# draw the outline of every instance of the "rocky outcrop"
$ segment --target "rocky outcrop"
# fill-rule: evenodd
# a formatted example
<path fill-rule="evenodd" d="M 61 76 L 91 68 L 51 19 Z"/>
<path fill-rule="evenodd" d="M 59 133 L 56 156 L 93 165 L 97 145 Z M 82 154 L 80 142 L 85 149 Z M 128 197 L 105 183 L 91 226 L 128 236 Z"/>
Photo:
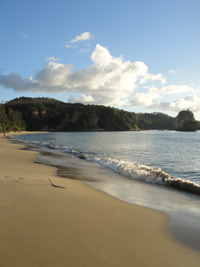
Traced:
<path fill-rule="evenodd" d="M 195 119 L 193 113 L 189 110 L 184 110 L 186 111 L 181 111 L 175 119 L 174 125 L 174 129 L 178 131 L 195 131 L 199 129 L 199 124 Z"/>

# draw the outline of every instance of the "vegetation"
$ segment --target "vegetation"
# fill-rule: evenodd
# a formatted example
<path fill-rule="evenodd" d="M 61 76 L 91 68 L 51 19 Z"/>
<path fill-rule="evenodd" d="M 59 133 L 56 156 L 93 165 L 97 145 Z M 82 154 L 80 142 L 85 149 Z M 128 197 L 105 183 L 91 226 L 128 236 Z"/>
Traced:
<path fill-rule="evenodd" d="M 21 97 L 4 104 L 7 116 L 7 117 L 12 123 L 17 130 L 25 125 L 18 123 L 24 120 L 26 125 L 26 129 L 34 131 L 38 130 L 55 131 L 99 131 L 103 130 L 108 131 L 118 131 L 141 130 L 148 130 L 152 129 L 169 130 L 174 129 L 175 118 L 174 118 L 162 113 L 150 113 L 138 114 L 110 107 L 106 107 L 101 105 L 85 105 L 78 103 L 74 104 L 66 103 L 50 98 L 33 98 Z M 13 121 L 19 121 L 15 125 Z M 15 119 L 18 115 L 19 120 Z"/>
<path fill-rule="evenodd" d="M 192 112 L 189 110 L 182 110 L 184 111 L 179 112 L 178 116 L 179 120 L 184 119 L 186 116 L 191 119 L 194 120 L 194 116 Z"/>
<path fill-rule="evenodd" d="M 174 125 L 176 130 L 181 131 L 195 131 L 199 129 L 200 129 L 200 125 L 199 122 L 196 121 L 193 114 L 190 110 L 185 110 L 180 112 L 179 113 L 177 117 L 176 117 Z"/>
<path fill-rule="evenodd" d="M 10 108 L 8 108 L 7 112 L 6 110 L 5 106 L 1 104 L 0 107 L 0 132 L 3 132 L 5 136 L 6 132 L 13 131 L 18 131 L 25 130 L 25 123 L 23 119 L 22 118 L 22 114 L 19 112 L 18 111 L 14 111 Z"/>
<path fill-rule="evenodd" d="M 133 130 L 137 130 L 138 128 L 137 124 L 138 120 L 138 116 L 134 113 L 128 112 L 114 108 L 96 105 L 85 105 L 77 103 L 75 104 L 64 103 L 50 98 L 27 98 L 23 97 L 21 98 L 15 99 L 7 103 L 6 107 L 22 113 L 24 121 L 26 122 L 27 130 L 37 130 L 60 131 L 80 131 L 101 130 L 116 131 Z"/>
<path fill-rule="evenodd" d="M 5 136 L 5 133 L 9 131 L 9 121 L 6 114 L 5 109 L 3 105 L 0 105 L 0 132 L 3 132 Z"/>
<path fill-rule="evenodd" d="M 162 113 L 157 113 L 153 112 L 155 113 L 148 113 L 140 114 L 140 117 L 144 120 L 140 120 L 139 124 L 139 128 L 144 129 L 158 129 L 163 130 L 167 129 L 169 130 L 173 129 L 174 122 L 174 118 Z"/>

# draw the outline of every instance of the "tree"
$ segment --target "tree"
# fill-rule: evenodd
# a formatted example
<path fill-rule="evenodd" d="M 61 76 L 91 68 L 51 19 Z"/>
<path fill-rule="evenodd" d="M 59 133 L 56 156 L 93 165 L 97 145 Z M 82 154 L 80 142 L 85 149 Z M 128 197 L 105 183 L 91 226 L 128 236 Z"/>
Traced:
<path fill-rule="evenodd" d="M 4 133 L 4 137 L 7 131 L 8 132 L 10 129 L 10 123 L 6 114 L 6 113 L 5 109 L 3 105 L 0 105 L 0 131 Z"/>
<path fill-rule="evenodd" d="M 6 132 L 13 131 L 18 131 L 25 130 L 26 126 L 24 120 L 22 119 L 22 115 L 20 112 L 16 111 L 14 111 L 10 108 L 9 107 L 7 114 L 4 105 L 0 104 L 0 132 L 3 132 L 5 137 Z"/>
<path fill-rule="evenodd" d="M 10 107 L 8 110 L 8 119 L 10 123 L 10 130 L 13 131 L 18 131 L 25 130 L 25 123 L 22 118 L 22 114 L 20 112 L 16 111 L 13 111 Z"/>

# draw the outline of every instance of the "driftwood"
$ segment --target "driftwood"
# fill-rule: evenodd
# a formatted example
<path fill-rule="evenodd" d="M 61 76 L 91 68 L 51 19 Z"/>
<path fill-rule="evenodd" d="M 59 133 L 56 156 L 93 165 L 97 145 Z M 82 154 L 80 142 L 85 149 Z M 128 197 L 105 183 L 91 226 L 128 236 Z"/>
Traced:
<path fill-rule="evenodd" d="M 58 188 L 62 188 L 65 189 L 65 187 L 60 186 L 53 184 L 51 180 L 48 178 L 49 182 L 50 180 L 51 186 Z"/>

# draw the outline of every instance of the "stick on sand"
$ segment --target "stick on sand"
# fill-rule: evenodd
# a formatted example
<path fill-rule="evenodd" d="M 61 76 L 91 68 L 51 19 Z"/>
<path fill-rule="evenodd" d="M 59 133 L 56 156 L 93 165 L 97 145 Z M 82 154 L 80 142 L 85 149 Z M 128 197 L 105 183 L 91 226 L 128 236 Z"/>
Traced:
<path fill-rule="evenodd" d="M 59 188 L 61 188 L 65 189 L 65 187 L 60 186 L 53 184 L 51 180 L 48 178 L 49 182 L 50 180 L 51 186 Z"/>

